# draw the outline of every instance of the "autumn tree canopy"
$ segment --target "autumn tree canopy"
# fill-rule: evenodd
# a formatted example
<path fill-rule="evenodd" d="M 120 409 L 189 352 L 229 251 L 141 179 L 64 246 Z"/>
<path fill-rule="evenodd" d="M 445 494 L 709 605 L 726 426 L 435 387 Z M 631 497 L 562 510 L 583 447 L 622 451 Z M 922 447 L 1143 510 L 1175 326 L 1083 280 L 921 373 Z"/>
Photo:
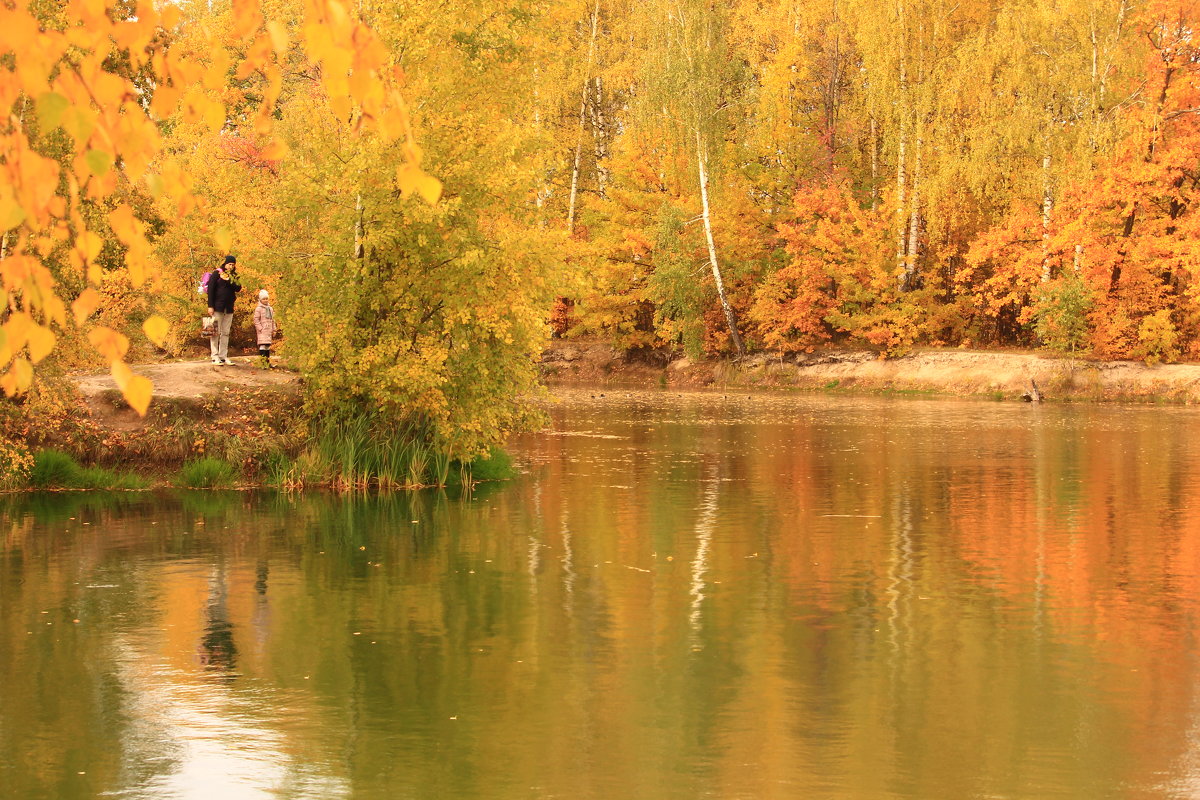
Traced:
<path fill-rule="evenodd" d="M 1200 186 L 1200 87 L 1195 32 L 1200 4 L 1189 0 L 890 0 L 740 0 L 718 5 L 683 0 L 485 0 L 473 4 L 315 0 L 156 3 L 96 0 L 18 2 L 0 7 L 0 98 L 8 112 L 0 134 L 0 386 L 9 397 L 27 392 L 47 365 L 108 367 L 134 407 L 144 412 L 153 388 L 127 362 L 151 344 L 179 351 L 196 326 L 195 280 L 225 252 L 236 251 L 248 277 L 276 294 L 314 411 L 330 413 L 349 403 L 383 409 L 458 453 L 479 452 L 519 426 L 556 297 L 560 332 L 599 334 L 629 348 L 676 344 L 710 354 L 848 344 L 899 352 L 916 344 L 1049 346 L 1106 357 L 1185 358 L 1200 352 L 1194 194 Z"/>

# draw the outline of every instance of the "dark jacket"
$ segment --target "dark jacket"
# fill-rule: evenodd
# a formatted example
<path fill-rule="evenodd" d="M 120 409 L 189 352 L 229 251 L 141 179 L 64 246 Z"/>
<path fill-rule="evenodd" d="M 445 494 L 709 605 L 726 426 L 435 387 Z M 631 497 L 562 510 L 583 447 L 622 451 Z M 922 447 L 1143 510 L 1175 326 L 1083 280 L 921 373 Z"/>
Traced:
<path fill-rule="evenodd" d="M 215 312 L 232 313 L 236 294 L 242 290 L 241 284 L 236 282 L 236 276 L 216 270 L 211 274 L 208 284 L 208 305 Z"/>

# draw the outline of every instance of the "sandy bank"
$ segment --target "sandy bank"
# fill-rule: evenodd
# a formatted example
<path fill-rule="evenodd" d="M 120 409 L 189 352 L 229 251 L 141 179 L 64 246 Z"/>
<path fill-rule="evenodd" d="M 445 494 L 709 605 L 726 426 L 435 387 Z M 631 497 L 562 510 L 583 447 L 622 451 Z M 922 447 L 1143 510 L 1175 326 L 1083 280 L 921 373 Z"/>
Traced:
<path fill-rule="evenodd" d="M 715 387 L 721 386 L 839 390 L 920 392 L 1013 399 L 1029 394 L 1034 383 L 1047 401 L 1077 400 L 1200 403 L 1200 364 L 1148 365 L 1138 362 L 1092 362 L 1031 353 L 929 349 L 887 360 L 865 351 L 828 351 L 784 357 L 777 354 L 756 354 L 740 362 L 717 360 L 698 361 L 656 353 L 630 357 L 604 343 L 589 341 L 555 341 L 544 355 L 542 366 L 547 382 L 632 386 Z"/>

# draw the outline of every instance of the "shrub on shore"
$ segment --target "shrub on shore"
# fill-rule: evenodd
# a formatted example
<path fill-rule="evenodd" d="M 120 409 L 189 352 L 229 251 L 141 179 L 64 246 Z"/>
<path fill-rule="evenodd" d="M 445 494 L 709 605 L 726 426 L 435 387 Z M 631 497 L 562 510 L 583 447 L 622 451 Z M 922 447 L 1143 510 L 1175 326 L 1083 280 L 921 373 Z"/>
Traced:
<path fill-rule="evenodd" d="M 21 443 L 0 438 L 0 491 L 23 488 L 28 485 L 30 473 L 34 462 L 33 456 L 25 445 Z"/>

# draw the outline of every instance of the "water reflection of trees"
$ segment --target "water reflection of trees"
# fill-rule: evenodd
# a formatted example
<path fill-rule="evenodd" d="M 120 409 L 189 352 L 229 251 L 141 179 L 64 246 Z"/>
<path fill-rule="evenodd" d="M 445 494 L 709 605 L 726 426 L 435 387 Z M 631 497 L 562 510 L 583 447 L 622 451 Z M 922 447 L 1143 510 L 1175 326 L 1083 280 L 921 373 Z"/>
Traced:
<path fill-rule="evenodd" d="M 1001 796 L 1037 796 L 1039 787 L 1070 786 L 1077 796 L 1101 796 L 1117 785 L 1176 770 L 1195 724 L 1193 646 L 1200 546 L 1195 492 L 1184 474 L 1195 457 L 1179 418 L 1093 416 L 1042 409 L 1040 423 L 997 406 L 998 422 L 919 416 L 881 402 L 868 417 L 804 410 L 760 424 L 722 423 L 714 408 L 682 415 L 643 408 L 612 421 L 599 412 L 570 424 L 612 438 L 542 437 L 522 445 L 533 475 L 460 501 L 435 493 L 357 498 L 242 493 L 79 502 L 70 513 L 7 501 L 0 564 L 0 717 L 42 721 L 37 738 L 17 741 L 0 724 L 0 763 L 24 764 L 14 785 L 39 793 L 67 768 L 67 740 L 130 740 L 122 714 L 138 685 L 114 687 L 112 642 L 121 639 L 170 664 L 172 687 L 194 679 L 257 728 L 299 781 L 325 776 L 337 792 L 503 796 L 537 785 L 544 794 L 619 796 L 635 784 L 650 794 L 793 796 L 837 785 L 844 796 L 970 796 L 982 786 Z M 83 756 L 99 790 L 121 786 L 121 759 L 88 744 Z M 38 672 L 69 685 L 60 704 Z M 84 622 L 67 637 L 52 629 L 77 616 Z M 56 625 L 30 628 L 50 608 Z M 129 635 L 162 630 L 145 642 Z"/>

